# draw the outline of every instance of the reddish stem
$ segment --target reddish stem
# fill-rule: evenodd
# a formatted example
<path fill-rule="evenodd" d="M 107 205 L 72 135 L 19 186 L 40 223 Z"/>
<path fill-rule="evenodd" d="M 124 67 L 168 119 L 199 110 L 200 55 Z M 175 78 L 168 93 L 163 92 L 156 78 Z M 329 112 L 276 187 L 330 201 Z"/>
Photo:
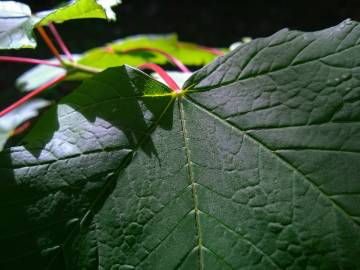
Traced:
<path fill-rule="evenodd" d="M 169 76 L 167 72 L 158 65 L 151 63 L 146 63 L 141 65 L 137 68 L 142 69 L 148 69 L 153 71 L 157 73 L 168 85 L 174 92 L 178 93 L 182 90 L 180 88 L 174 80 Z"/>
<path fill-rule="evenodd" d="M 18 127 L 12 132 L 11 136 L 15 136 L 20 134 L 24 132 L 25 130 L 31 126 L 31 121 L 28 121 L 22 124 L 22 125 Z"/>
<path fill-rule="evenodd" d="M 216 55 L 223 56 L 224 54 L 224 52 L 215 48 L 208 47 L 204 46 L 199 46 L 199 48 L 203 50 L 211 53 Z"/>
<path fill-rule="evenodd" d="M 44 91 L 50 87 L 64 79 L 66 75 L 63 75 L 59 76 L 50 81 L 38 88 L 26 95 L 11 105 L 0 112 L 0 117 L 1 117 L 15 109 L 26 102 L 27 101 Z"/>
<path fill-rule="evenodd" d="M 199 45 L 194 45 L 199 49 L 216 55 L 223 56 L 224 54 L 224 52 L 218 49 L 210 47 Z M 181 43 L 177 43 L 179 44 L 176 46 L 182 47 L 186 47 L 186 45 Z"/>
<path fill-rule="evenodd" d="M 61 64 L 46 60 L 37 59 L 20 57 L 4 56 L 0 56 L 0 62 L 15 62 L 24 63 L 37 64 L 41 64 L 58 67 L 61 67 Z"/>
<path fill-rule="evenodd" d="M 127 53 L 137 51 L 147 51 L 156 52 L 161 54 L 166 57 L 169 61 L 179 68 L 182 72 L 190 72 L 190 71 L 181 61 L 170 54 L 162 50 L 156 48 L 144 47 L 141 47 L 137 48 L 129 49 L 121 51 L 123 53 Z"/>
<path fill-rule="evenodd" d="M 72 55 L 65 44 L 61 36 L 57 30 L 54 24 L 53 23 L 49 23 L 49 28 L 53 35 L 55 39 L 59 45 L 62 50 L 70 61 L 73 61 L 73 59 Z"/>
<path fill-rule="evenodd" d="M 37 25 L 37 29 L 44 41 L 47 45 L 48 47 L 56 58 L 61 62 L 59 63 L 63 63 L 63 61 L 60 54 L 59 53 L 57 49 L 47 34 L 43 27 L 39 25 L 38 27 Z"/>

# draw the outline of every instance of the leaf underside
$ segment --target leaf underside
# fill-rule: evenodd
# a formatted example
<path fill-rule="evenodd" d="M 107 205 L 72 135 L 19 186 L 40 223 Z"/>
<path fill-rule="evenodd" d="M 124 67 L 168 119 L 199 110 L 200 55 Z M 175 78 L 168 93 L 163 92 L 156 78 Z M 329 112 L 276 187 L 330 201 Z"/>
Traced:
<path fill-rule="evenodd" d="M 35 48 L 37 44 L 33 34 L 33 29 L 38 25 L 46 25 L 51 22 L 60 23 L 69 20 L 77 19 L 96 18 L 112 20 L 116 19 L 115 14 L 110 8 L 122 2 L 119 0 L 76 0 L 71 1 L 59 8 L 32 14 L 30 7 L 27 5 L 19 2 L 11 1 L 0 1 L 0 49 L 10 49 Z"/>
<path fill-rule="evenodd" d="M 312 33 L 283 30 L 268 38 L 258 39 L 235 50 L 195 73 L 186 83 L 184 93 L 176 96 L 165 86 L 137 70 L 125 66 L 109 69 L 84 82 L 79 88 L 44 115 L 20 145 L 0 153 L 0 206 L 2 211 L 0 264 L 2 269 L 98 269 L 360 269 L 358 257 L 360 249 L 360 173 L 358 169 L 360 160 L 360 70 L 359 23 L 346 21 L 335 27 Z"/>

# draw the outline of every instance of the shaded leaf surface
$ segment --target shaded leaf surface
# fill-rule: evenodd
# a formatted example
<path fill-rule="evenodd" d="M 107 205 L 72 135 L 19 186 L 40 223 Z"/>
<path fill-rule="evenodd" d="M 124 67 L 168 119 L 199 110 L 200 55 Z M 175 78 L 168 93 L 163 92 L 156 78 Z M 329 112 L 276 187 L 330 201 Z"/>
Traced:
<path fill-rule="evenodd" d="M 359 45 L 360 27 L 358 23 L 347 21 L 338 26 L 314 33 L 283 30 L 268 38 L 258 39 L 237 49 L 195 73 L 185 84 L 186 91 L 180 96 L 169 95 L 169 89 L 140 72 L 126 67 L 110 69 L 84 82 L 82 86 L 45 116 L 25 139 L 23 145 L 6 150 L 0 156 L 0 172 L 4 179 L 0 183 L 0 202 L 4 220 L 0 232 L 2 246 L 0 262 L 15 269 L 24 262 L 71 269 L 353 269 L 360 269 L 358 257 L 360 246 L 360 187 L 359 174 L 360 130 Z M 14 259 L 22 255 L 23 261 Z"/>

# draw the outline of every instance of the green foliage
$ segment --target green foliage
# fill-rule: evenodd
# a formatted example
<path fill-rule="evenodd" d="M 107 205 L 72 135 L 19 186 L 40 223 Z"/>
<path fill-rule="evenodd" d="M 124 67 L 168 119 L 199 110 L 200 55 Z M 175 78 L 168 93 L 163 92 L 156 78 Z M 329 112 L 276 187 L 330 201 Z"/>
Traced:
<path fill-rule="evenodd" d="M 133 66 L 137 66 L 149 62 L 160 64 L 164 64 L 168 62 L 165 56 L 155 52 L 147 51 L 140 51 L 126 52 L 129 50 L 139 48 L 150 48 L 159 49 L 171 55 L 179 60 L 186 65 L 190 65 L 199 66 L 207 64 L 214 60 L 217 56 L 211 53 L 201 50 L 197 44 L 181 42 L 175 34 L 171 34 L 167 35 L 138 35 L 115 41 L 102 47 L 93 49 L 85 53 L 82 58 L 79 59 L 79 63 L 95 67 L 104 69 L 109 67 L 113 67 L 125 64 Z"/>
<path fill-rule="evenodd" d="M 45 25 L 51 22 L 61 23 L 68 20 L 90 18 L 97 18 L 114 20 L 115 16 L 111 9 L 111 7 L 120 3 L 120 0 L 75 0 L 59 8 L 32 14 L 30 7 L 27 5 L 22 3 L 11 1 L 0 1 L 0 49 L 9 49 L 32 48 L 36 48 L 36 42 L 33 33 L 33 29 L 38 25 Z"/>
<path fill-rule="evenodd" d="M 81 86 L 46 113 L 21 143 L 0 153 L 0 194 L 2 218 L 0 234 L 1 243 L 0 261 L 3 269 L 256 269 L 360 269 L 359 253 L 360 247 L 360 174 L 359 170 L 360 134 L 359 40 L 360 28 L 358 23 L 346 21 L 335 27 L 312 33 L 283 30 L 267 38 L 257 39 L 236 49 L 194 73 L 186 82 L 182 93 L 176 94 L 162 84 L 136 69 L 125 66 L 108 69 L 83 82 Z"/>
<path fill-rule="evenodd" d="M 169 61 L 166 57 L 159 53 L 145 50 L 141 51 L 126 52 L 126 50 L 142 48 L 148 48 L 159 49 L 177 58 L 183 63 L 187 65 L 200 66 L 207 64 L 214 60 L 217 56 L 212 53 L 202 50 L 199 45 L 191 43 L 187 43 L 179 41 L 177 35 L 172 34 L 168 35 L 139 35 L 129 37 L 109 43 L 104 46 L 92 49 L 80 55 L 76 55 L 75 59 L 79 63 L 84 65 L 102 69 L 124 65 L 138 66 L 145 63 L 150 62 L 160 64 L 165 64 Z M 43 65 L 39 65 L 27 71 L 18 78 L 16 83 L 17 87 L 23 91 L 30 91 L 55 78 L 66 73 L 66 69 Z M 92 76 L 92 74 L 75 71 L 67 76 L 67 80 L 82 80 Z"/>
<path fill-rule="evenodd" d="M 75 19 L 98 18 L 103 19 L 114 20 L 117 18 L 111 9 L 111 7 L 119 4 L 122 2 L 119 0 L 75 0 L 64 6 L 48 11 L 41 12 L 35 15 L 42 18 L 40 22 L 41 25 L 46 25 L 51 22 L 60 23 L 66 21 Z"/>

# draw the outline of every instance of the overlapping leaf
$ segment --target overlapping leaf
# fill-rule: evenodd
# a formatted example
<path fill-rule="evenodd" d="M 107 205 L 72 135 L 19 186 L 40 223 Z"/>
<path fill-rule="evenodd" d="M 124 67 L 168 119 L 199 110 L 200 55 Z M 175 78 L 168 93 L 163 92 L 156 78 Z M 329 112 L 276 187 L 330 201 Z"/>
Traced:
<path fill-rule="evenodd" d="M 79 63 L 99 68 L 105 68 L 117 66 L 124 64 L 135 66 L 148 62 L 160 64 L 165 64 L 168 60 L 162 55 L 156 52 L 143 50 L 130 52 L 127 50 L 139 48 L 148 48 L 159 49 L 166 53 L 167 53 L 178 59 L 186 65 L 192 65 L 199 66 L 208 64 L 218 56 L 210 52 L 202 50 L 198 44 L 180 42 L 175 34 L 170 34 L 168 35 L 139 35 L 130 37 L 112 42 L 103 47 L 93 49 L 85 53 L 83 57 L 79 60 Z"/>
<path fill-rule="evenodd" d="M 214 60 L 217 56 L 210 52 L 202 50 L 200 46 L 192 43 L 186 43 L 179 41 L 174 33 L 169 35 L 138 35 L 115 41 L 103 47 L 93 49 L 75 57 L 76 60 L 81 64 L 102 69 L 124 65 L 138 66 L 147 62 L 162 64 L 166 64 L 169 60 L 161 53 L 143 50 L 128 52 L 125 51 L 132 49 L 147 48 L 158 49 L 175 57 L 187 65 L 192 65 L 199 66 L 204 65 Z M 19 77 L 17 81 L 17 87 L 25 91 L 30 91 L 66 72 L 64 69 L 50 66 L 40 65 L 29 70 Z M 67 77 L 67 79 L 76 80 L 82 80 L 92 76 L 91 74 L 79 72 L 74 72 Z"/>
<path fill-rule="evenodd" d="M 2 269 L 44 268 L 53 269 L 336 269 L 360 269 L 358 255 L 360 248 L 360 173 L 358 168 L 360 161 L 360 87 L 359 83 L 360 49 L 359 44 L 360 24 L 347 21 L 338 26 L 314 33 L 283 30 L 268 38 L 258 39 L 237 49 L 195 73 L 185 84 L 186 91 L 178 95 L 171 94 L 167 88 L 139 71 L 126 67 L 109 69 L 89 80 L 41 119 L 21 145 L 4 151 L 0 156 L 0 202 L 3 220 L 0 232 Z"/>
<path fill-rule="evenodd" d="M 75 0 L 59 8 L 32 14 L 30 7 L 25 4 L 13 1 L 0 1 L 0 49 L 36 48 L 36 42 L 33 36 L 33 30 L 36 25 L 45 25 L 51 22 L 61 23 L 65 21 L 74 19 L 95 18 L 107 19 L 111 20 L 115 19 L 115 15 L 110 8 L 122 2 L 118 0 Z"/>
<path fill-rule="evenodd" d="M 46 25 L 51 22 L 61 23 L 68 20 L 78 19 L 95 18 L 114 20 L 117 18 L 111 8 L 121 3 L 121 0 L 72 0 L 69 4 L 59 8 L 51 10 L 38 13 L 35 15 L 41 18 L 40 25 Z"/>

